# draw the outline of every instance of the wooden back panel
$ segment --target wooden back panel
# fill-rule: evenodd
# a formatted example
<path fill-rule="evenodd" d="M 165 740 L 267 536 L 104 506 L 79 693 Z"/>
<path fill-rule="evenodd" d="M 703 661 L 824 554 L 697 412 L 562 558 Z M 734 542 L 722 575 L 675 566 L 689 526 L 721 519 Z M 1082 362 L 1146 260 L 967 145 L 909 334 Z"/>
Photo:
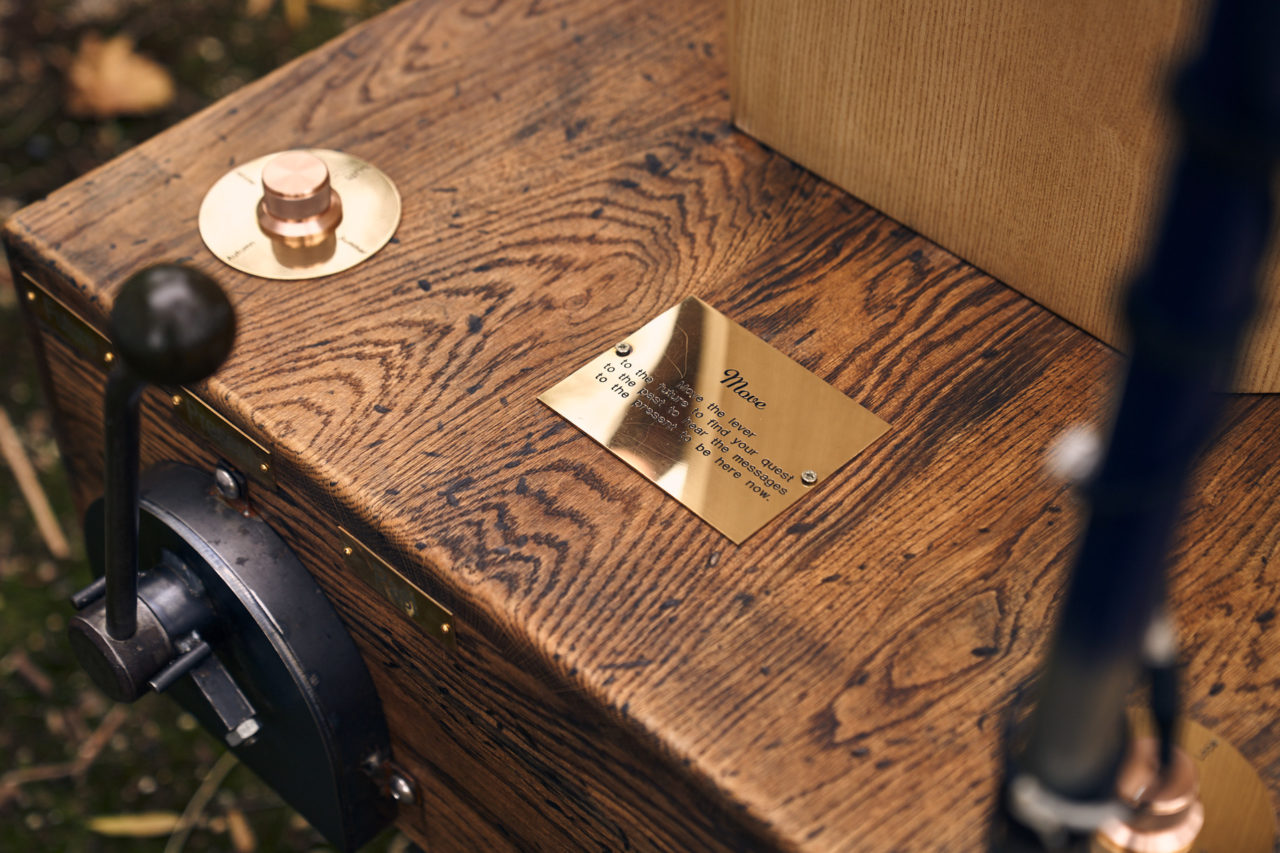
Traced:
<path fill-rule="evenodd" d="M 148 261 L 183 258 L 223 282 L 241 314 L 240 339 L 230 361 L 201 393 L 275 454 L 279 489 L 256 491 L 256 507 L 298 551 L 335 602 L 366 654 L 392 724 L 397 753 L 425 791 L 400 824 L 433 850 L 612 849 L 962 850 L 980 845 L 995 789 L 1001 718 L 1012 694 L 1036 672 L 1079 519 L 1068 487 L 1041 472 L 1044 447 L 1069 424 L 1102 421 L 1116 356 L 1033 302 L 729 128 L 723 11 L 713 2 L 418 3 L 406 3 L 17 215 L 5 236 L 19 263 L 100 328 L 122 279 Z M 538 393 L 687 294 L 698 295 L 893 424 L 888 434 L 791 510 L 736 547 L 534 400 Z M 1187 633 L 1190 712 L 1242 746 L 1276 791 L 1280 776 L 1280 635 L 1269 617 L 1280 583 L 1267 563 L 1280 527 L 1276 401 L 1237 400 L 1176 551 L 1175 603 Z M 200 197 L 230 164 L 293 144 L 339 148 L 376 163 L 400 184 L 406 212 L 395 242 L 367 264 L 334 279 L 278 284 L 234 273 L 205 252 L 194 227 Z M 51 334 L 40 333 L 63 448 L 83 503 L 100 489 L 100 373 Z M 337 525 L 345 526 L 457 614 L 458 650 L 443 649 L 343 568 Z M 147 406 L 144 457 L 212 464 L 216 452 L 188 434 L 156 395 Z"/>
<path fill-rule="evenodd" d="M 1123 345 L 1118 296 L 1145 253 L 1173 150 L 1173 119 L 1166 103 L 1170 77 L 1199 39 L 1207 4 L 1200 1 L 1117 3 L 1102 0 L 1065 4 L 996 0 L 945 4 L 924 0 L 897 3 L 827 0 L 799 3 L 729 0 L 732 47 L 730 59 L 733 114 L 737 126 L 1114 346 Z M 1237 381 L 1240 391 L 1280 391 L 1280 262 L 1268 266 L 1264 311 Z"/>

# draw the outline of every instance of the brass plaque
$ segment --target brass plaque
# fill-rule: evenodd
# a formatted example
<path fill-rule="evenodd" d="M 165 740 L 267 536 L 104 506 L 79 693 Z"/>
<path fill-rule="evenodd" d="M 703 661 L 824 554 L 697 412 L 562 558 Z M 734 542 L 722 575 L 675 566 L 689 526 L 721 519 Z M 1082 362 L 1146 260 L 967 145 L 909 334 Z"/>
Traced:
<path fill-rule="evenodd" d="M 822 380 L 696 297 L 690 297 L 661 315 L 541 395 L 539 399 L 725 535 L 738 544 L 822 483 L 889 428 L 887 424 Z"/>

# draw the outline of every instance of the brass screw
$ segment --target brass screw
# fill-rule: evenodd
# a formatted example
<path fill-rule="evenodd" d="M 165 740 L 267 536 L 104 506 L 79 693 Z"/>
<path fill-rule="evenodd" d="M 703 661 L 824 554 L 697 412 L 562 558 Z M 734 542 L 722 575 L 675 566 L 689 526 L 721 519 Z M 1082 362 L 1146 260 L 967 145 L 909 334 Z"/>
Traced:
<path fill-rule="evenodd" d="M 344 555 L 349 556 L 353 556 L 353 549 L 348 546 L 343 548 Z"/>
<path fill-rule="evenodd" d="M 267 463 L 261 463 L 259 467 L 261 471 L 265 473 L 270 469 Z"/>
<path fill-rule="evenodd" d="M 113 363 L 115 358 L 114 354 L 111 352 L 106 352 L 103 357 L 104 363 L 109 364 Z"/>
<path fill-rule="evenodd" d="M 441 634 L 448 634 L 451 630 L 451 625 L 448 623 L 443 623 L 440 628 Z"/>
<path fill-rule="evenodd" d="M 173 395 L 171 398 L 172 405 L 176 407 L 182 404 L 182 400 L 181 396 L 177 395 Z"/>
<path fill-rule="evenodd" d="M 33 290 L 27 290 L 26 293 L 26 297 L 29 302 L 34 302 L 37 298 L 37 293 Z"/>

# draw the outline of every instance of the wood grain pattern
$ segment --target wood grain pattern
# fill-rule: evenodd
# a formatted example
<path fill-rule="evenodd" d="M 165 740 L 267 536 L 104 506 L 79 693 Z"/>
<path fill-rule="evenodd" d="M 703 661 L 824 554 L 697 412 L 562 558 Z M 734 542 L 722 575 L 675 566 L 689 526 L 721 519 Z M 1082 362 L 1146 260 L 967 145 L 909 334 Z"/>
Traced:
<path fill-rule="evenodd" d="M 1114 346 L 1125 343 L 1117 305 L 1122 288 L 1145 256 L 1153 220 L 1160 209 L 1173 143 L 1173 122 L 1165 105 L 1168 77 L 1199 38 L 1208 4 L 1195 0 L 1177 2 L 1030 4 L 1009 0 L 944 5 L 922 0 L 891 4 L 829 0 L 800 3 L 729 0 L 732 44 L 730 60 L 734 122 L 746 131 Z M 1268 266 L 1265 305 L 1237 382 L 1241 390 L 1280 392 L 1280 257 Z"/>
<path fill-rule="evenodd" d="M 242 320 L 236 352 L 201 393 L 275 453 L 280 489 L 254 499 L 329 591 L 372 665 L 402 759 L 427 791 L 401 824 L 433 849 L 623 849 L 954 850 L 978 847 L 993 797 L 1001 717 L 1011 696 L 1035 671 L 1079 521 L 1069 490 L 1040 470 L 1045 445 L 1069 424 L 1101 421 L 1116 358 L 1107 348 L 991 278 L 729 128 L 722 12 L 713 2 L 472 2 L 408 2 L 17 215 L 5 236 L 17 256 L 99 326 L 122 279 L 150 260 L 184 258 L 227 286 Z M 687 294 L 697 294 L 894 425 L 887 436 L 742 546 L 733 545 L 535 401 L 537 393 Z M 1174 588 L 1189 647 L 1190 711 L 1235 741 L 1280 792 L 1280 639 L 1273 622 L 1280 581 L 1267 565 L 1278 529 L 1274 400 L 1237 399 L 1178 546 Z M 239 275 L 205 254 L 193 225 L 201 194 L 229 165 L 290 144 L 339 148 L 376 163 L 400 184 L 406 214 L 396 241 L 369 263 L 333 280 L 276 284 Z M 459 652 L 447 654 L 344 571 L 336 553 L 341 523 L 457 613 Z M 82 503 L 98 491 L 100 376 L 48 335 L 43 341 L 64 450 Z M 144 459 L 214 460 L 153 399 L 146 413 Z"/>

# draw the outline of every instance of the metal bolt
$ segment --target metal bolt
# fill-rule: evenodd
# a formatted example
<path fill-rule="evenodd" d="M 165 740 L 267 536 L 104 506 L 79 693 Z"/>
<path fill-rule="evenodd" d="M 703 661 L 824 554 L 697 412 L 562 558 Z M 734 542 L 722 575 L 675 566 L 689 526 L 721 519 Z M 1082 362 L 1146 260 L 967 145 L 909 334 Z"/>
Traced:
<path fill-rule="evenodd" d="M 816 483 L 818 478 L 816 472 L 812 470 L 807 470 L 801 473 L 801 481 L 805 486 L 810 486 Z"/>
<path fill-rule="evenodd" d="M 181 396 L 177 395 L 173 395 L 171 398 L 171 402 L 174 407 L 181 405 L 182 401 Z"/>
<path fill-rule="evenodd" d="M 261 471 L 265 473 L 270 469 L 267 463 L 260 463 L 259 467 Z"/>
<path fill-rule="evenodd" d="M 390 793 L 393 799 L 402 804 L 412 804 L 415 799 L 415 791 L 413 783 L 406 777 L 398 773 L 393 773 L 389 779 L 389 783 Z"/>
<path fill-rule="evenodd" d="M 103 357 L 104 363 L 107 364 L 112 364 L 115 358 L 114 353 L 110 352 L 106 352 Z"/>
<path fill-rule="evenodd" d="M 354 552 L 352 547 L 347 546 L 343 548 L 343 552 L 345 556 L 352 556 Z"/>
<path fill-rule="evenodd" d="M 445 634 L 449 633 L 452 629 L 450 623 L 443 623 L 440 627 L 441 633 Z"/>
<path fill-rule="evenodd" d="M 230 746 L 235 747 L 250 743 L 255 737 L 260 730 L 260 725 L 255 718 L 250 718 L 241 722 L 233 731 L 228 733 L 226 737 L 226 741 Z"/>
<path fill-rule="evenodd" d="M 215 484 L 220 494 L 228 500 L 240 500 L 244 494 L 243 482 L 239 474 L 224 463 L 219 462 L 214 473 Z"/>
<path fill-rule="evenodd" d="M 633 352 L 633 348 L 629 343 L 623 342 L 616 345 L 615 350 L 615 354 L 619 357 L 627 357 Z"/>

